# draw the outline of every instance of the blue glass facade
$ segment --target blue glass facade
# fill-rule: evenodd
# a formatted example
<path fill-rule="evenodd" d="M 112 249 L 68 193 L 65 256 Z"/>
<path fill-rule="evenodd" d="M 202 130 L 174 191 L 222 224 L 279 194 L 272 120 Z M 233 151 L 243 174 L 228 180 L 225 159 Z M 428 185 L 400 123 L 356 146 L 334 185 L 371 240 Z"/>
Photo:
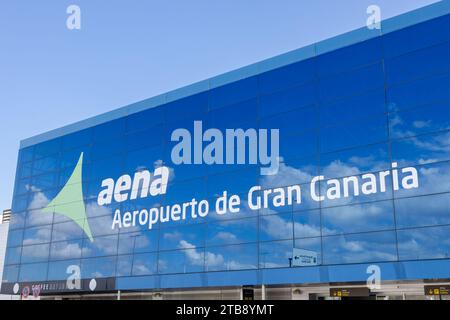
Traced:
<path fill-rule="evenodd" d="M 3 283 L 66 280 L 68 266 L 80 265 L 82 279 L 116 277 L 116 289 L 125 290 L 265 284 L 365 281 L 367 265 L 380 265 L 383 280 L 450 278 L 450 59 L 450 16 L 448 14 L 267 71 L 149 108 L 141 102 L 141 111 L 45 141 L 25 146 L 20 149 Z M 203 121 L 204 128 L 280 129 L 280 167 L 276 175 L 260 175 L 260 165 L 174 165 L 171 158 L 171 133 L 177 128 L 193 128 L 193 121 Z M 115 210 L 123 212 L 166 206 L 198 199 L 206 199 L 213 203 L 226 190 L 245 199 L 250 188 L 258 185 L 265 189 L 290 186 L 300 184 L 305 195 L 303 203 L 251 210 L 220 216 L 211 211 L 205 218 L 159 223 L 150 230 L 144 226 L 116 229 L 111 228 Z M 166 194 L 100 206 L 97 200 L 104 180 L 147 169 L 151 172 L 163 165 L 171 169 Z M 84 154 L 82 187 L 88 222 L 95 240 L 91 242 L 78 224 L 61 214 L 41 212 L 66 184 L 82 153 Z M 309 196 L 312 177 L 323 175 L 326 179 L 317 185 L 319 196 L 327 193 L 326 180 L 354 176 L 360 181 L 365 174 L 389 171 L 385 192 L 315 201 Z M 417 188 L 395 190 L 392 163 L 398 163 L 398 169 L 413 167 L 418 171 L 419 184 Z M 317 253 L 317 265 L 293 268 L 291 259 L 294 247 Z"/>

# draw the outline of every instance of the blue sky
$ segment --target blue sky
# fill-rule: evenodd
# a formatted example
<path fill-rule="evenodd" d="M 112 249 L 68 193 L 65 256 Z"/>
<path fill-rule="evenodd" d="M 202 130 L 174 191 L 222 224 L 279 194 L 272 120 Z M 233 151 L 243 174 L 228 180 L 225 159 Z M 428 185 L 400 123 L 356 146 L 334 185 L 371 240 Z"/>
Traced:
<path fill-rule="evenodd" d="M 89 0 L 42 0 L 38 1 L 10 0 L 0 3 L 0 105 L 3 136 L 1 140 L 3 154 L 0 158 L 0 209 L 10 208 L 19 140 L 68 124 L 201 80 L 364 26 L 367 18 L 366 8 L 375 3 L 381 7 L 383 19 L 438 1 L 434 0 L 255 0 L 153 0 L 149 1 Z M 66 8 L 73 3 L 81 7 L 81 31 L 71 31 L 66 28 Z"/>

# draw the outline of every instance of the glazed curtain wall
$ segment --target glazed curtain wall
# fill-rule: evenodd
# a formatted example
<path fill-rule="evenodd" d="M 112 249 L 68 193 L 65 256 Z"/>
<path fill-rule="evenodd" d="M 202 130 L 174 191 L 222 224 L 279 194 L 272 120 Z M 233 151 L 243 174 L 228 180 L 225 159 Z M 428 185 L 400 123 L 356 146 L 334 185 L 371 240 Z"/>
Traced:
<path fill-rule="evenodd" d="M 294 247 L 317 252 L 317 266 L 343 265 L 436 259 L 448 259 L 450 254 L 450 81 L 450 16 L 440 18 L 230 84 L 171 103 L 24 149 L 20 151 L 4 274 L 5 282 L 65 280 L 68 265 L 80 265 L 83 278 L 154 276 L 200 274 L 222 271 L 288 268 Z M 254 184 L 269 188 L 305 183 L 304 192 L 308 192 L 308 184 L 312 177 L 323 174 L 328 179 L 391 169 L 393 161 L 401 167 L 413 166 L 419 171 L 420 187 L 416 189 L 393 191 L 390 179 L 387 192 L 320 202 L 305 199 L 303 204 L 255 211 L 245 211 L 222 218 L 210 213 L 207 218 L 162 224 L 150 231 L 143 227 L 118 230 L 110 229 L 116 205 L 98 207 L 97 198 L 103 179 L 127 174 L 164 165 L 171 169 L 167 192 L 164 196 L 128 201 L 118 206 L 122 212 L 189 201 L 193 198 L 212 200 L 226 190 L 234 194 L 245 194 Z M 282 161 L 277 175 L 261 177 L 258 165 L 173 165 L 169 154 L 175 143 L 170 142 L 170 133 L 177 128 L 192 129 L 194 120 L 202 120 L 204 128 L 280 128 L 280 155 Z M 83 189 L 88 219 L 95 241 L 90 242 L 80 227 L 62 215 L 41 212 L 65 185 L 83 151 Z"/>

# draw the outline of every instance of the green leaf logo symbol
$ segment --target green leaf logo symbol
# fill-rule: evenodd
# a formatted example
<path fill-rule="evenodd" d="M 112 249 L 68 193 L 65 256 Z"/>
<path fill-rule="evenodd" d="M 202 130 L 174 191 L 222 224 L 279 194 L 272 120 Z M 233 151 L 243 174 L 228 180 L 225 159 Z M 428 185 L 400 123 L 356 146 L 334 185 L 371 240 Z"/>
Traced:
<path fill-rule="evenodd" d="M 55 213 L 63 215 L 72 220 L 80 227 L 81 227 L 92 243 L 94 241 L 87 218 L 85 205 L 83 197 L 82 180 L 82 175 L 83 159 L 84 153 L 81 153 L 79 160 L 72 174 L 66 184 L 53 201 L 50 202 L 47 207 L 41 211 L 45 213 Z"/>

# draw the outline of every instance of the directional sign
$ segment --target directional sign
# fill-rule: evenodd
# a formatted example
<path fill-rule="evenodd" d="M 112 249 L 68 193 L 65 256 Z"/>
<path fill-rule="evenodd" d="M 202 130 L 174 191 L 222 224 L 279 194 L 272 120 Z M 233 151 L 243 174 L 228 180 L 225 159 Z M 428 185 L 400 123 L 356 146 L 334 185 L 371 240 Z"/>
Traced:
<path fill-rule="evenodd" d="M 426 286 L 424 287 L 425 295 L 433 296 L 434 295 L 450 295 L 450 286 Z"/>

